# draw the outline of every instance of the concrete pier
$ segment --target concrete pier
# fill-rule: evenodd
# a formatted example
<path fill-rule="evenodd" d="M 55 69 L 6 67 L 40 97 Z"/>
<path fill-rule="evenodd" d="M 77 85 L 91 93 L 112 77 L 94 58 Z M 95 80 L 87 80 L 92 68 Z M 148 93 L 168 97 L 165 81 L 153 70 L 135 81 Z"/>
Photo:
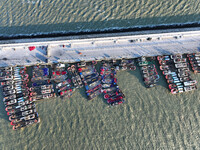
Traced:
<path fill-rule="evenodd" d="M 10 40 L 4 41 L 0 41 L 0 66 L 30 65 L 39 64 L 62 62 L 67 62 L 69 63 L 81 61 L 86 61 L 108 59 L 135 58 L 142 56 L 148 56 L 167 55 L 181 53 L 185 53 L 200 52 L 200 28 L 189 28 L 191 29 L 168 30 L 162 31 L 162 30 L 139 32 L 129 32 L 125 33 L 113 34 L 87 35 L 80 36 L 66 37 L 53 38 L 31 39 Z"/>

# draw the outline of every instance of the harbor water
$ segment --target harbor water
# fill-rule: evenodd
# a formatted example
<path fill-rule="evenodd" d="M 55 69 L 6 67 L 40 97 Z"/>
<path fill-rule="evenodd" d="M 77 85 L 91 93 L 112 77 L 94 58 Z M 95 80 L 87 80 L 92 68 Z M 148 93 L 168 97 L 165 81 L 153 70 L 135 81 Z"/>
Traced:
<path fill-rule="evenodd" d="M 126 97 L 126 102 L 118 106 L 110 107 L 105 103 L 102 96 L 100 96 L 91 101 L 86 100 L 86 95 L 83 88 L 76 90 L 72 97 L 64 99 L 56 98 L 37 102 L 36 108 L 42 121 L 39 124 L 33 125 L 17 131 L 13 131 L 5 111 L 2 101 L 0 103 L 0 135 L 0 147 L 5 150 L 16 149 L 70 149 L 80 150 L 85 149 L 199 149 L 200 145 L 200 116 L 199 89 L 195 91 L 191 92 L 174 95 L 170 94 L 167 88 L 167 83 L 162 75 L 157 87 L 149 89 L 145 89 L 139 69 L 135 71 L 121 71 L 117 73 L 118 83 L 120 88 L 124 93 Z M 200 75 L 193 75 L 193 78 L 199 81 L 197 85 L 199 88 Z"/>

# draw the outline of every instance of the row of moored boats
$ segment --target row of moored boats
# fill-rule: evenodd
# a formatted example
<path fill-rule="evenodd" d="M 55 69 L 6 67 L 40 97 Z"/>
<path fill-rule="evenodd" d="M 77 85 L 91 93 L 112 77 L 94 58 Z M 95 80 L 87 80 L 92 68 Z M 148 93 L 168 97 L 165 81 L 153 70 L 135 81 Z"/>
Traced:
<path fill-rule="evenodd" d="M 51 98 L 58 96 L 62 98 L 71 97 L 76 88 L 80 88 L 84 86 L 87 98 L 90 100 L 96 97 L 102 93 L 106 103 L 110 105 L 118 105 L 125 102 L 125 96 L 117 83 L 116 73 L 120 70 L 136 70 L 135 59 L 123 59 L 121 60 L 105 60 L 98 64 L 96 61 L 88 62 L 82 62 L 71 64 L 60 63 L 49 65 L 38 65 L 27 67 L 20 66 L 14 67 L 8 67 L 0 68 L 0 81 L 4 98 L 3 101 L 8 115 L 14 130 L 36 123 L 41 122 L 35 107 L 35 102 L 41 100 Z M 187 57 L 195 74 L 200 72 L 200 54 L 196 53 L 195 54 L 162 56 L 157 56 L 157 59 L 160 66 L 160 69 L 165 77 L 172 95 L 173 94 L 190 91 L 197 89 L 196 85 L 197 81 L 192 79 L 187 59 Z M 141 57 L 136 59 L 136 61 L 140 69 L 144 81 L 145 87 L 150 88 L 156 86 L 160 78 L 155 65 L 156 63 L 156 57 Z M 100 67 L 100 72 L 96 69 Z"/>
<path fill-rule="evenodd" d="M 2 89 L 3 97 L 4 95 L 3 101 L 5 105 L 7 113 L 11 122 L 10 124 L 13 126 L 13 130 L 15 130 L 32 124 L 40 122 L 38 115 L 37 111 L 36 113 L 35 103 L 29 99 L 29 94 L 31 93 L 28 87 L 29 77 L 29 76 L 26 71 L 26 67 L 6 67 L 0 69 L 0 80 Z"/>
<path fill-rule="evenodd" d="M 168 84 L 169 84 L 169 88 L 172 94 L 174 94 L 191 91 L 197 89 L 196 82 L 197 84 L 197 81 L 192 79 L 191 75 L 187 61 L 187 59 L 183 57 L 184 56 L 180 54 L 180 55 L 162 56 L 158 56 L 157 58 L 159 62 L 160 66 L 160 70 L 162 70 L 162 72 L 166 79 Z"/>
<path fill-rule="evenodd" d="M 90 62 L 82 62 L 75 64 L 67 64 L 61 63 L 49 65 L 38 65 L 27 67 L 20 66 L 14 67 L 8 67 L 0 68 L 0 81 L 4 98 L 3 101 L 5 105 L 5 110 L 6 110 L 14 130 L 27 126 L 31 124 L 40 122 L 40 119 L 36 110 L 35 106 L 35 102 L 45 99 L 52 98 L 58 96 L 62 98 L 71 97 L 76 88 L 80 88 L 84 86 L 86 90 L 86 94 L 89 100 L 93 99 L 103 92 L 107 103 L 113 105 L 120 104 L 124 102 L 124 96 L 122 92 L 119 88 L 117 84 L 116 75 L 116 71 L 120 69 L 125 70 L 128 68 L 131 70 L 135 70 L 134 62 L 132 58 L 132 60 L 121 60 L 114 64 L 114 62 L 104 62 L 101 70 L 101 74 L 99 74 L 95 67 L 97 63 L 96 61 Z M 103 71 L 102 69 L 106 69 Z"/>
<path fill-rule="evenodd" d="M 141 72 L 144 82 L 145 86 L 148 88 L 150 88 L 156 86 L 156 83 L 159 81 L 159 77 L 160 78 L 156 69 L 155 64 L 154 57 L 147 58 L 145 57 L 141 57 L 137 59 L 138 65 L 140 68 Z"/>

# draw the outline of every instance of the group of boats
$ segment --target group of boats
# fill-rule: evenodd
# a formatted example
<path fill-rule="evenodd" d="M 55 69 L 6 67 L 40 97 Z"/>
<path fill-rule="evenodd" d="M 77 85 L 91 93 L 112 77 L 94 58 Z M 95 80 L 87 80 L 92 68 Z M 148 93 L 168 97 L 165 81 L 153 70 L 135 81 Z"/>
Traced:
<path fill-rule="evenodd" d="M 46 65 L 37 65 L 32 67 L 31 66 L 32 73 L 31 71 L 32 75 L 30 89 L 29 99 L 32 101 L 38 101 L 44 99 L 51 98 L 56 96 L 55 93 L 53 84 L 51 82 L 50 78 L 50 74 L 49 67 Z"/>
<path fill-rule="evenodd" d="M 74 82 L 74 86 L 75 84 L 76 86 L 75 82 L 76 83 L 74 79 L 74 75 L 73 78 L 73 83 L 72 84 L 72 79 L 70 78 L 70 74 L 72 75 L 74 72 L 73 73 L 74 67 L 72 64 L 72 66 L 61 63 L 57 64 L 53 64 L 51 67 L 52 70 L 50 71 L 52 72 L 51 77 L 51 81 L 54 81 L 55 85 L 55 87 L 57 95 L 61 97 L 62 98 L 67 97 L 71 97 L 75 89 L 73 85 Z M 67 70 L 66 68 L 67 66 Z"/>
<path fill-rule="evenodd" d="M 160 70 L 162 70 L 162 72 L 166 79 L 168 84 L 169 84 L 169 88 L 172 94 L 182 93 L 183 92 L 192 91 L 197 89 L 196 82 L 197 84 L 197 81 L 192 79 L 187 61 L 187 59 L 183 57 L 184 56 L 180 54 L 176 55 L 164 56 L 157 56 L 157 60 L 159 61 L 160 66 Z"/>
<path fill-rule="evenodd" d="M 187 56 L 191 65 L 192 69 L 196 75 L 197 72 L 198 73 L 200 73 L 200 54 L 198 53 L 193 53 L 191 54 L 187 54 Z"/>
<path fill-rule="evenodd" d="M 80 88 L 84 86 L 88 101 L 103 93 L 103 96 L 107 104 L 112 105 L 118 105 L 125 102 L 125 96 L 118 86 L 116 75 L 119 70 L 130 70 L 134 71 L 136 68 L 135 63 L 135 59 L 122 59 L 120 60 L 105 60 L 99 63 L 97 61 L 87 62 L 81 62 L 72 64 L 58 63 L 50 65 L 38 65 L 26 67 L 21 66 L 0 68 L 0 82 L 4 99 L 3 99 L 9 119 L 14 130 L 36 123 L 41 122 L 35 107 L 35 101 L 38 101 L 58 96 L 62 98 L 71 97 L 76 88 Z M 182 55 L 172 55 L 168 56 L 157 56 L 157 59 L 160 65 L 160 69 L 168 82 L 171 93 L 174 94 L 180 93 L 186 91 L 191 91 L 197 89 L 196 85 L 197 81 L 192 79 L 188 65 L 187 58 Z M 156 57 L 141 57 L 136 59 L 140 68 L 146 88 L 154 87 L 159 80 L 159 76 L 155 66 Z M 200 54 L 188 54 L 187 56 L 194 72 L 195 73 L 199 73 Z M 99 73 L 97 70 L 98 66 L 100 69 Z"/>
<path fill-rule="evenodd" d="M 10 124 L 13 126 L 13 130 L 19 129 L 26 126 L 36 123 L 40 122 L 38 115 L 37 111 L 36 113 L 35 103 L 29 99 L 30 92 L 31 93 L 32 93 L 28 87 L 29 77 L 29 76 L 26 71 L 26 67 L 6 67 L 4 68 L 0 68 L 0 81 L 2 89 L 3 97 L 4 95 L 3 101 L 5 105 L 7 113 L 11 122 Z"/>
<path fill-rule="evenodd" d="M 102 62 L 102 66 L 100 70 L 102 72 L 100 72 L 102 84 L 102 92 L 104 96 L 104 98 L 108 104 L 113 105 L 117 105 L 123 103 L 124 101 L 125 96 L 124 95 L 117 84 L 116 71 L 116 66 L 115 68 L 112 64 L 112 62 L 108 62 L 104 61 Z"/>
<path fill-rule="evenodd" d="M 101 81 L 101 76 L 100 78 L 99 74 L 96 69 L 95 66 L 98 63 L 95 61 L 91 61 L 93 62 L 87 62 L 89 63 L 83 62 L 81 62 L 77 64 L 78 66 L 78 71 L 82 80 L 83 81 L 86 92 L 86 93 L 88 100 L 90 100 L 96 97 L 100 94 L 101 94 L 101 90 L 102 86 Z"/>
<path fill-rule="evenodd" d="M 102 61 L 102 66 L 100 70 L 101 79 L 102 83 L 102 92 L 107 103 L 113 106 L 113 105 L 117 105 L 121 104 L 125 102 L 124 97 L 125 99 L 125 96 L 122 91 L 123 90 L 120 90 L 118 85 L 117 84 L 117 80 L 116 75 L 117 71 L 124 70 L 129 70 L 133 71 L 136 70 L 136 67 L 134 63 L 134 59 L 121 59 L 123 60 L 118 60 Z"/>
<path fill-rule="evenodd" d="M 155 67 L 154 57 L 141 57 L 137 59 L 138 65 L 140 67 L 141 73 L 143 77 L 144 85 L 145 83 L 146 88 L 150 88 L 156 86 L 156 84 L 159 80 L 160 77 L 159 76 L 157 71 Z"/>

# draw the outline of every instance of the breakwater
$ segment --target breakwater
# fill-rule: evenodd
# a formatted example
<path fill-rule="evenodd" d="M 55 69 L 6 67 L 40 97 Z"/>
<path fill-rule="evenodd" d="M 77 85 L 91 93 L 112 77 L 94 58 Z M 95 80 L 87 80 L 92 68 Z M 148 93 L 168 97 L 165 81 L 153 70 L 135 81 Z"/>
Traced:
<path fill-rule="evenodd" d="M 88 30 L 86 31 L 70 32 L 68 31 L 59 32 L 47 33 L 35 33 L 29 34 L 9 35 L 5 35 L 7 36 L 0 35 L 0 40 L 5 40 L 28 39 L 46 38 L 52 38 L 63 37 L 68 38 L 72 36 L 81 36 L 88 35 L 92 36 L 106 34 L 116 34 L 123 33 L 127 34 L 127 32 L 142 32 L 146 31 L 159 32 L 159 30 L 168 31 L 166 30 L 177 31 L 183 29 L 192 30 L 195 28 L 196 28 L 200 27 L 200 23 L 198 22 L 193 22 L 193 23 L 169 24 L 158 25 L 144 26 L 130 27 L 124 28 L 106 29 L 99 30 L 97 29 L 93 31 Z"/>

